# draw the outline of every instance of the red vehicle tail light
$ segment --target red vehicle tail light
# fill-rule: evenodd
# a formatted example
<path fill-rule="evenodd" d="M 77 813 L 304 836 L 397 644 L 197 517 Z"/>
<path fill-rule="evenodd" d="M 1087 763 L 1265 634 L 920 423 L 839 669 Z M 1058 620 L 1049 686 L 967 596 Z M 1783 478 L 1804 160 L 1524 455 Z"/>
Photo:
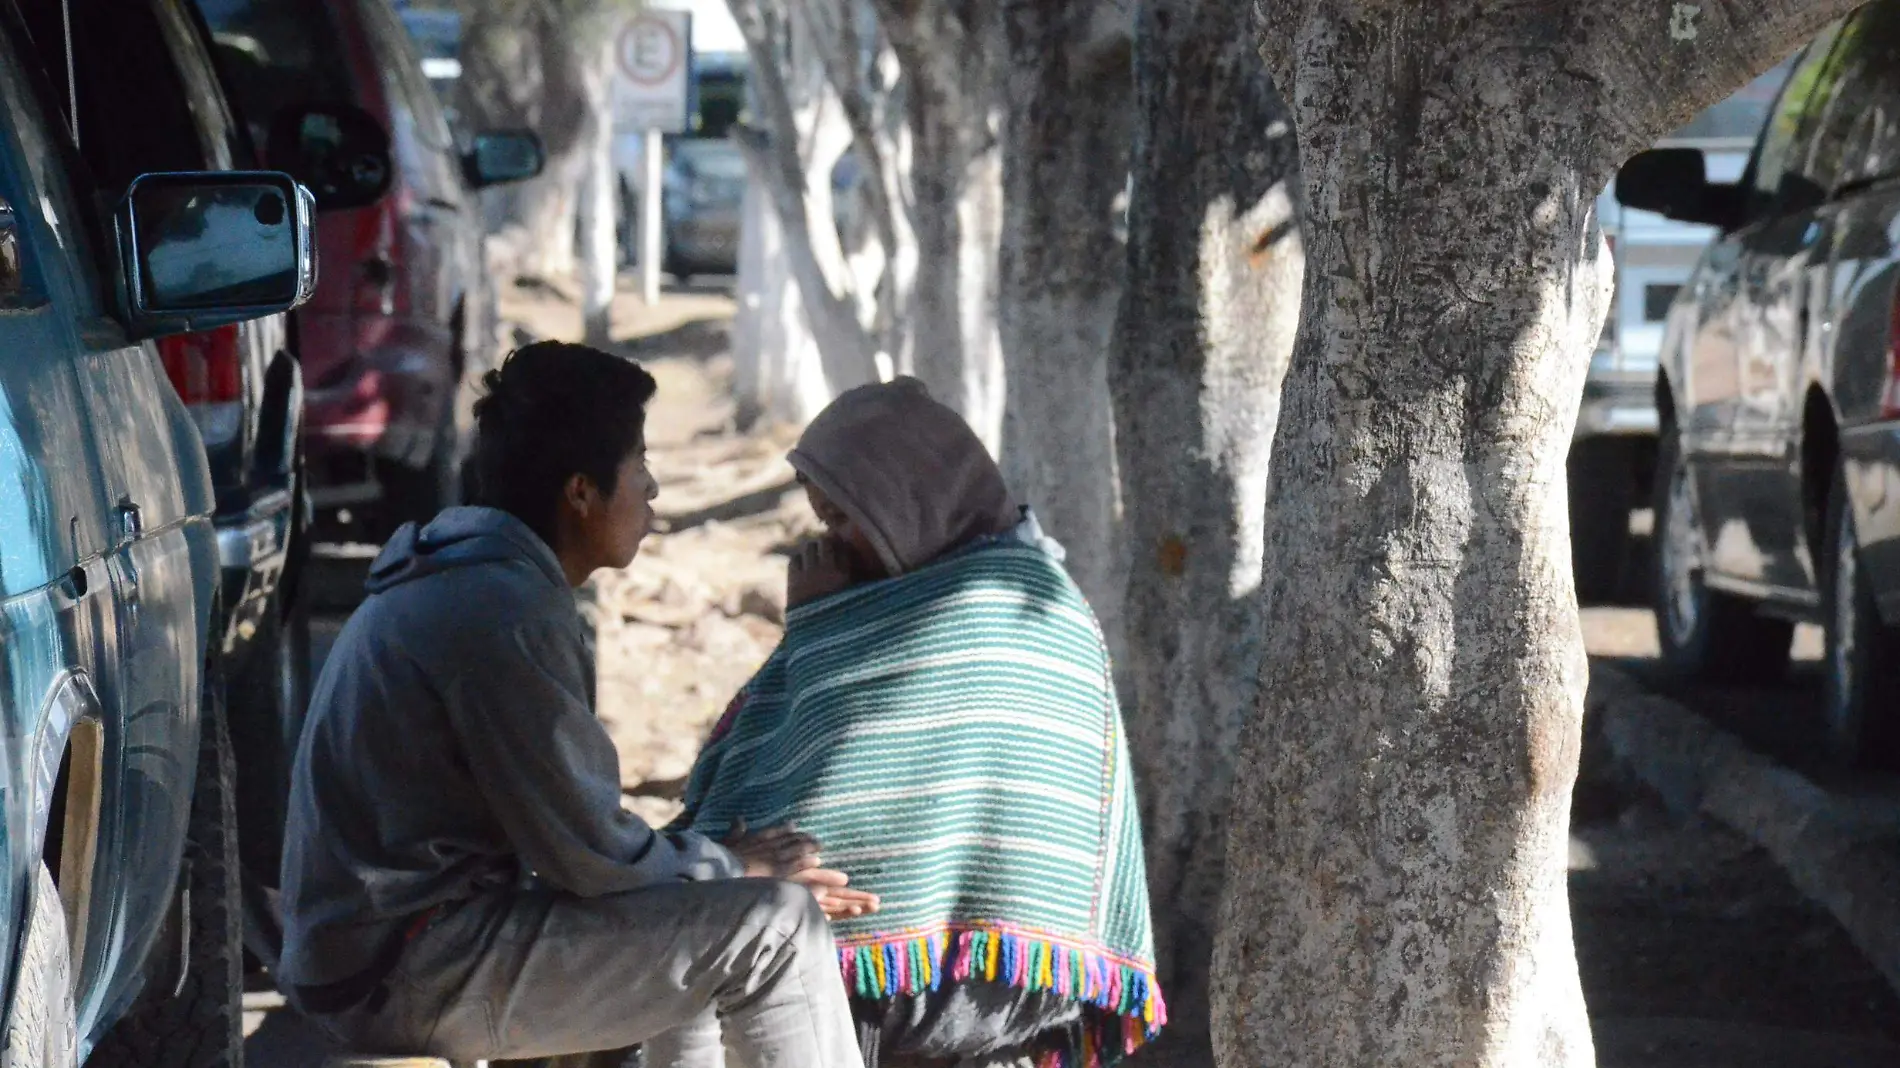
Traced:
<path fill-rule="evenodd" d="M 1881 397 L 1881 416 L 1886 419 L 1900 418 L 1900 289 L 1897 289 L 1890 312 L 1890 333 L 1887 374 Z"/>
<path fill-rule="evenodd" d="M 242 363 L 239 326 L 231 325 L 207 331 L 163 338 L 157 343 L 160 357 L 171 384 L 183 401 L 192 406 L 234 402 L 242 399 Z"/>

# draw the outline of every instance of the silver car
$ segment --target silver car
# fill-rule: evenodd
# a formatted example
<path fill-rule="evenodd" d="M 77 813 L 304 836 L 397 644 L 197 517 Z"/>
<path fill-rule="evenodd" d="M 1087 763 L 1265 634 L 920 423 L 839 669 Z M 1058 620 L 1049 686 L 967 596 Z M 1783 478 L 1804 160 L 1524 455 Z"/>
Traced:
<path fill-rule="evenodd" d="M 694 275 L 736 273 L 743 198 L 748 175 L 742 153 L 735 143 L 723 138 L 683 138 L 671 139 L 662 187 L 664 270 L 685 283 Z"/>
<path fill-rule="evenodd" d="M 1878 0 L 1826 29 L 1798 58 L 1739 182 L 1712 180 L 1699 153 L 1680 149 L 1646 152 L 1625 165 L 1617 185 L 1622 201 L 1721 231 L 1667 317 L 1659 393 L 1662 436 L 1655 483 L 1658 557 L 1654 602 L 1665 660 L 1685 674 L 1726 682 L 1774 677 L 1788 664 L 1794 621 L 1817 620 L 1826 630 L 1822 710 L 1815 735 L 1825 753 L 1843 763 L 1900 763 L 1900 244 L 1900 6 L 1900 0 Z"/>
<path fill-rule="evenodd" d="M 1600 223 L 1614 255 L 1615 285 L 1612 307 L 1592 360 L 1568 462 L 1574 572 L 1579 595 L 1586 602 L 1611 599 L 1622 586 L 1631 546 L 1631 510 L 1645 504 L 1657 443 L 1656 381 L 1665 315 L 1717 229 L 1618 204 L 1613 180 L 1596 202 Z M 1770 102 L 1788 72 L 1784 62 L 1659 142 L 1659 147 L 1692 148 L 1704 153 L 1712 177 L 1729 182 L 1739 177 Z"/>

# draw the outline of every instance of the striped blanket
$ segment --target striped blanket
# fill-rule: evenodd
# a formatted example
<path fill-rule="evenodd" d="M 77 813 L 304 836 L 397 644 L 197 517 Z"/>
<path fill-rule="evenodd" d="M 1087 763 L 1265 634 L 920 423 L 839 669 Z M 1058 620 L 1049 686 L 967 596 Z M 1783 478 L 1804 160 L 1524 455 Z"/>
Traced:
<path fill-rule="evenodd" d="M 1058 562 L 1038 547 L 1006 537 L 894 579 L 859 587 L 790 611 L 783 642 L 722 717 L 689 780 L 681 824 L 718 838 L 740 817 L 752 828 L 792 821 L 824 844 L 824 861 L 883 898 L 881 913 L 835 924 L 847 987 L 869 1000 L 935 989 L 945 981 L 994 980 L 1081 1001 L 1086 1026 L 1033 1052 L 1044 1064 L 1097 1065 L 1119 1060 L 1156 1035 L 1167 1018 L 1154 967 L 1141 835 L 1107 655 L 1093 614 Z"/>

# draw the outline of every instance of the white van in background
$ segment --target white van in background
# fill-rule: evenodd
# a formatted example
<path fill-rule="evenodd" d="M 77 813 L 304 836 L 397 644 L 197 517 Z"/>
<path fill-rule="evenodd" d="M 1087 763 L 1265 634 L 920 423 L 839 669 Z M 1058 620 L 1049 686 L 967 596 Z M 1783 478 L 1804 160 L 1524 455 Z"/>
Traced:
<path fill-rule="evenodd" d="M 1708 227 L 1677 222 L 1649 212 L 1625 208 L 1616 202 L 1613 181 L 1597 200 L 1598 218 L 1613 253 L 1615 277 L 1612 307 L 1590 367 L 1568 461 L 1573 570 L 1579 599 L 1588 604 L 1612 600 L 1624 587 L 1631 546 L 1631 511 L 1646 505 L 1656 455 L 1658 419 L 1655 395 L 1659 354 L 1667 311 L 1717 232 Z M 1789 69 L 1785 61 L 1659 142 L 1657 146 L 1701 148 L 1711 182 L 1739 179 L 1766 113 Z"/>

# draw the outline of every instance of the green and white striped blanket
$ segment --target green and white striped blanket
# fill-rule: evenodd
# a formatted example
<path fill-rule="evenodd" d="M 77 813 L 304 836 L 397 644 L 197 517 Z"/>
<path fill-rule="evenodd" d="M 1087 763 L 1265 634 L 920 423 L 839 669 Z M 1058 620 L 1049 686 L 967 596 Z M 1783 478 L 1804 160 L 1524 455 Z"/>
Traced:
<path fill-rule="evenodd" d="M 1007 536 L 894 579 L 859 587 L 790 611 L 783 642 L 722 717 L 689 780 L 681 824 L 719 838 L 741 817 L 752 828 L 792 821 L 823 843 L 825 863 L 883 898 L 881 913 L 835 925 L 847 986 L 866 999 L 930 990 L 947 980 L 982 979 L 1064 994 L 1084 1003 L 1089 1026 L 1058 1048 L 1037 1050 L 1046 1063 L 1093 1064 L 1116 1061 L 1159 1033 L 1166 1011 L 1155 978 L 1141 831 L 1106 650 L 1092 612 L 1059 563 L 1040 548 Z"/>

